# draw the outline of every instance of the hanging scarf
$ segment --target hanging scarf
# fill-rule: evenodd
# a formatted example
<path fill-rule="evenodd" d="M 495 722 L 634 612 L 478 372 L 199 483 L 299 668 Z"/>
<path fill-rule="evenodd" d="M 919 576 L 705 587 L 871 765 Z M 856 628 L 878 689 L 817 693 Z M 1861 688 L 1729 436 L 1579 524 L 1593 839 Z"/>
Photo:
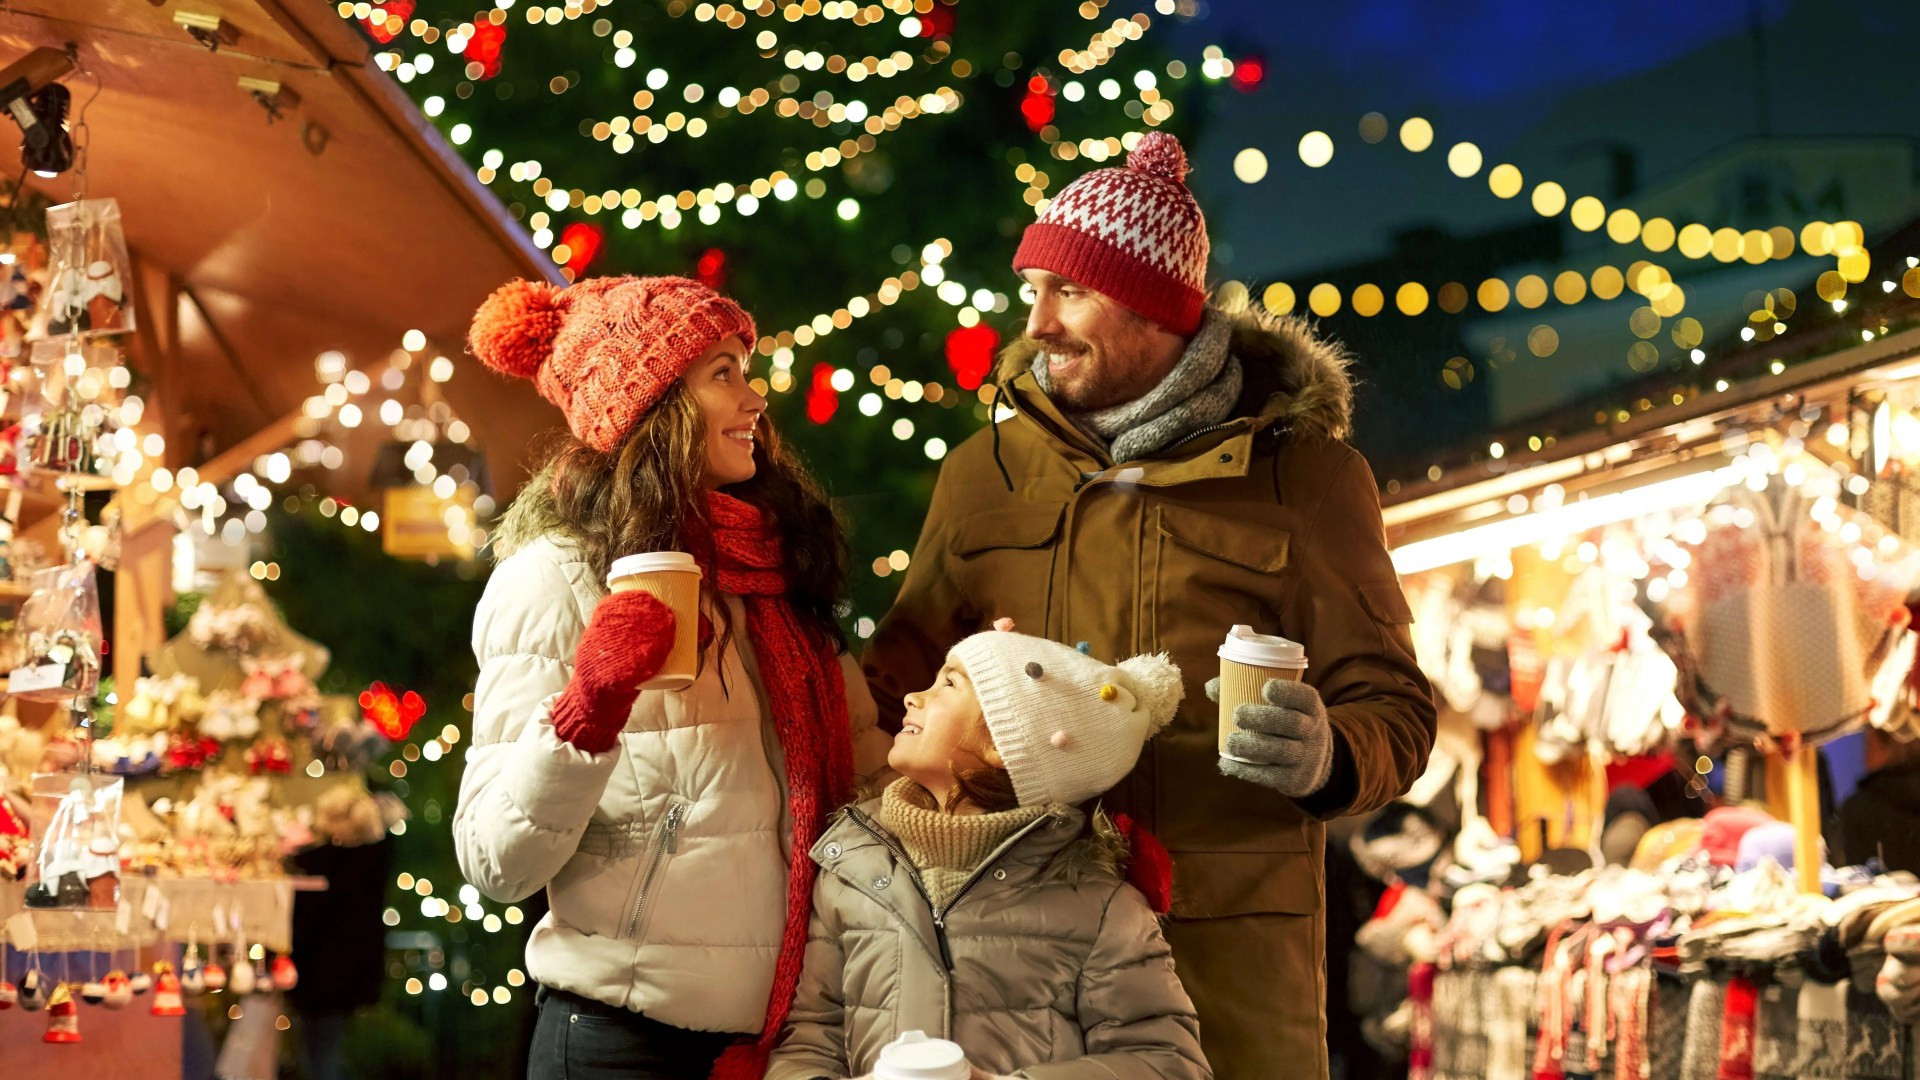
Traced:
<path fill-rule="evenodd" d="M 1232 323 L 1228 317 L 1209 307 L 1179 362 L 1155 388 L 1136 400 L 1093 411 L 1068 414 L 1077 426 L 1104 443 L 1115 463 L 1127 462 L 1170 445 L 1199 430 L 1227 419 L 1239 399 L 1243 382 L 1242 366 L 1230 351 Z M 1051 394 L 1047 353 L 1043 351 L 1033 359 L 1032 371 L 1041 389 Z"/>
<path fill-rule="evenodd" d="M 713 566 L 707 568 L 718 590 L 742 597 L 747 615 L 747 631 L 762 677 L 768 707 L 784 752 L 793 832 L 788 885 L 787 912 L 766 1019 L 756 1040 L 733 1045 L 715 1063 L 713 1079 L 759 1078 L 783 1028 L 797 988 L 809 922 L 815 867 L 809 852 L 822 833 L 828 814 L 851 797 L 853 785 L 852 749 L 843 670 L 831 640 L 809 630 L 788 600 L 782 539 L 760 509 L 734 497 L 716 492 L 708 494 Z"/>

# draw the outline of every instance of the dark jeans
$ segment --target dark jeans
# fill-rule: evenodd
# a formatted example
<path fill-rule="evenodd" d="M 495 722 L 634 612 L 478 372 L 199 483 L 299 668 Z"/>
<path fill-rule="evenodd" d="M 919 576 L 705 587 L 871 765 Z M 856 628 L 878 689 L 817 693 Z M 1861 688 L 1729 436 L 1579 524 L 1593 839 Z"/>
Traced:
<path fill-rule="evenodd" d="M 698 1032 L 663 1024 L 626 1009 L 608 1005 L 564 991 L 542 988 L 537 992 L 538 1014 L 529 1062 L 528 1080 L 698 1080 L 707 1076 L 718 1056 L 735 1037 L 726 1033 Z"/>

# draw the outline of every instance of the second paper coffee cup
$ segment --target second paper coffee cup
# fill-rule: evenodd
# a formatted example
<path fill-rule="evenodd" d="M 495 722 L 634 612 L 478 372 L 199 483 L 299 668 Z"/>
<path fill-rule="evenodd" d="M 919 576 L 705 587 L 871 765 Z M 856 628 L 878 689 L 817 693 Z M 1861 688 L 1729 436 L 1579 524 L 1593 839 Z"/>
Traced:
<path fill-rule="evenodd" d="M 1281 637 L 1257 633 L 1248 625 L 1234 625 L 1217 652 L 1220 662 L 1219 719 L 1218 749 L 1221 756 L 1238 761 L 1246 761 L 1228 752 L 1228 737 L 1239 730 L 1234 721 L 1234 709 L 1241 704 L 1265 704 L 1261 691 L 1270 678 L 1296 682 L 1304 677 L 1308 662 L 1303 645 Z"/>
<path fill-rule="evenodd" d="M 638 589 L 651 594 L 672 610 L 675 616 L 675 636 L 673 646 L 658 675 L 641 685 L 640 689 L 683 690 L 694 683 L 698 662 L 698 634 L 701 570 L 692 556 L 684 552 L 666 551 L 625 556 L 614 561 L 609 572 L 608 587 L 616 593 Z"/>

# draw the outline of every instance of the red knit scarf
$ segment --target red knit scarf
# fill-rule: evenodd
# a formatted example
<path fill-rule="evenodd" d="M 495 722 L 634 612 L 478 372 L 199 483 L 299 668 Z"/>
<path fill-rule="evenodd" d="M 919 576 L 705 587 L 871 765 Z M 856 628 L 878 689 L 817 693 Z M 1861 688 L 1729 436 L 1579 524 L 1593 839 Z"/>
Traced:
<path fill-rule="evenodd" d="M 797 988 L 808 931 L 815 871 L 809 852 L 821 835 L 829 812 L 850 799 L 853 783 L 851 736 L 842 668 L 833 641 L 809 631 L 786 598 L 785 556 L 781 539 L 757 507 L 717 491 L 708 495 L 708 509 L 712 524 L 713 580 L 720 591 L 742 597 L 747 613 L 747 628 L 777 734 L 784 749 L 793 832 L 786 920 L 764 1027 L 756 1040 L 731 1046 L 714 1066 L 713 1080 L 758 1079 L 782 1033 Z"/>

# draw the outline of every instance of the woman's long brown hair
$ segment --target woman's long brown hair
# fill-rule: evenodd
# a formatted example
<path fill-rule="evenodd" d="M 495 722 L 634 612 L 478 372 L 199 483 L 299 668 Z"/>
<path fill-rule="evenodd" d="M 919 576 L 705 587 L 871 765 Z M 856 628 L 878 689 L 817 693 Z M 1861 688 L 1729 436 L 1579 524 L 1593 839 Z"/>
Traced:
<path fill-rule="evenodd" d="M 677 381 L 614 449 L 602 453 L 564 431 L 507 512 L 498 532 L 494 556 L 503 558 L 539 535 L 556 532 L 577 544 L 596 576 L 603 581 L 614 559 L 629 554 L 669 550 L 688 551 L 710 567 L 713 556 L 703 483 L 708 458 L 706 425 L 691 392 Z M 839 621 L 847 594 L 849 567 L 843 525 L 818 484 L 780 438 L 764 413 L 755 428 L 755 477 L 725 490 L 762 510 L 778 525 L 784 544 L 789 601 L 807 625 L 842 650 L 847 643 Z"/>

